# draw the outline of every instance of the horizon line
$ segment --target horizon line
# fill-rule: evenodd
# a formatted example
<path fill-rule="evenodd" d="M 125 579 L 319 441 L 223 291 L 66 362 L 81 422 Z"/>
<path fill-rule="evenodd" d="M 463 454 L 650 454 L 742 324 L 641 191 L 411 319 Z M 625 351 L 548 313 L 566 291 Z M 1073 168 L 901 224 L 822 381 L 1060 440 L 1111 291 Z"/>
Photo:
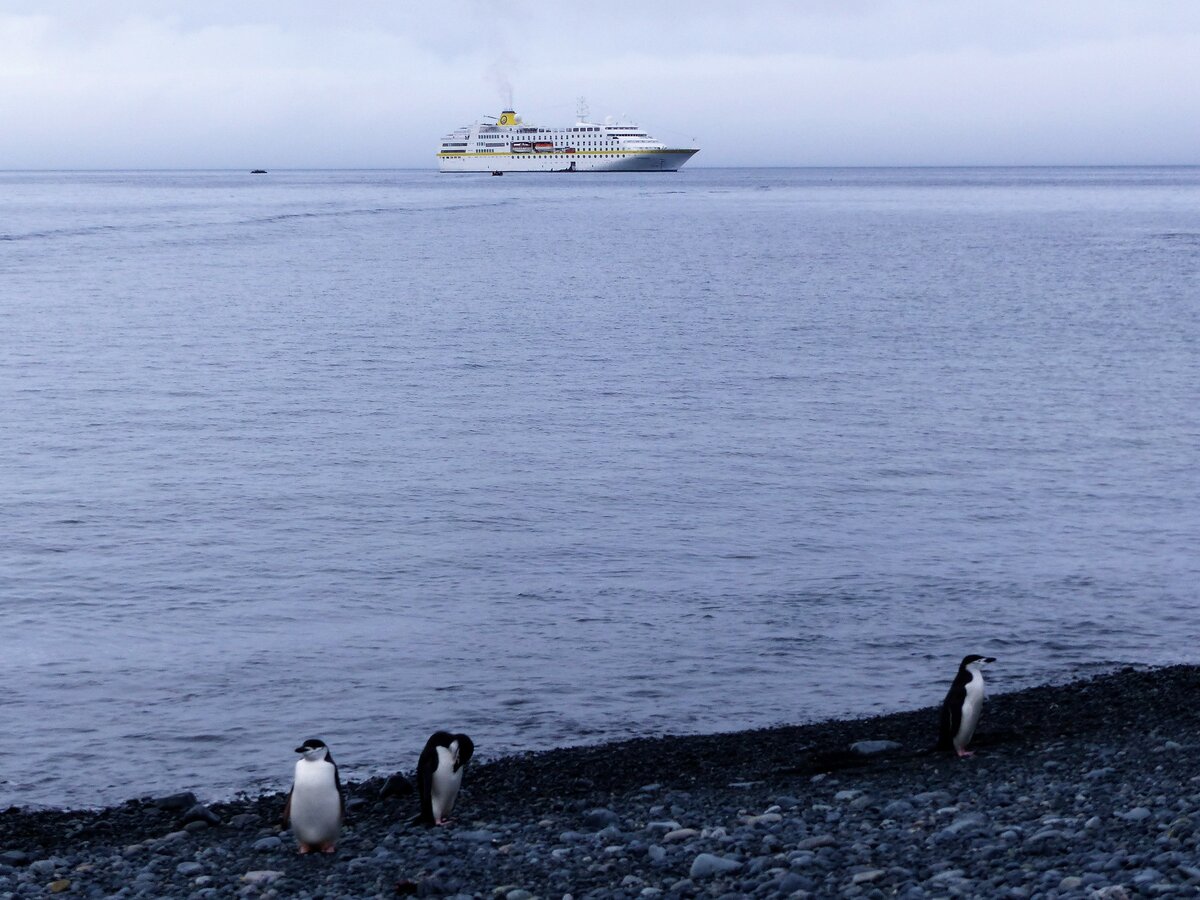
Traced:
<path fill-rule="evenodd" d="M 1200 168 L 1200 161 L 1188 163 L 956 163 L 948 164 L 926 163 L 902 164 L 791 164 L 769 165 L 690 165 L 686 171 L 703 170 L 735 170 L 739 169 L 764 170 L 796 169 L 811 170 L 946 169 L 1175 169 Z M 397 171 L 458 175 L 481 173 L 465 172 L 441 172 L 437 167 L 423 166 L 282 166 L 256 173 L 253 169 L 229 166 L 189 166 L 175 167 L 153 166 L 113 166 L 98 167 L 0 168 L 0 173 L 115 172 L 243 172 L 247 174 L 269 174 L 273 172 L 374 172 Z M 670 173 L 640 172 L 578 172 L 583 175 L 626 174 L 678 174 L 681 169 Z M 544 174 L 536 172 L 512 172 L 511 174 Z"/>

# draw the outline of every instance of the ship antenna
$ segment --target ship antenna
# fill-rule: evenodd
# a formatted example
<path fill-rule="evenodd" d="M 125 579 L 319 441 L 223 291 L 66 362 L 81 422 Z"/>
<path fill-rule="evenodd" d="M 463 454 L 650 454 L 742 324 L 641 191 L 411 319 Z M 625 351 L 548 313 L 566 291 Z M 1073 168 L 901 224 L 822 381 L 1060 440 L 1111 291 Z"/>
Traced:
<path fill-rule="evenodd" d="M 589 117 L 589 109 L 585 96 L 580 96 L 577 100 L 577 118 L 579 122 L 586 122 Z"/>

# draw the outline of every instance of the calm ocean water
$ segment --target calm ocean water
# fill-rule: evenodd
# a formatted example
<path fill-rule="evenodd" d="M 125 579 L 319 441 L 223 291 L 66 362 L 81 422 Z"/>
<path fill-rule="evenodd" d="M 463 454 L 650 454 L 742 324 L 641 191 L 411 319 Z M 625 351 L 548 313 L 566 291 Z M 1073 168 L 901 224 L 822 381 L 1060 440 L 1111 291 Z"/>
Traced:
<path fill-rule="evenodd" d="M 350 779 L 412 767 L 425 737 L 440 726 L 471 733 L 482 756 L 641 734 L 703 732 L 865 714 L 936 703 L 964 652 L 995 654 L 994 691 L 1130 664 L 1197 662 L 1200 518 L 1200 169 L 689 170 L 673 175 L 454 177 L 421 172 L 0 173 L 0 725 L 0 804 L 90 805 L 185 788 L 209 798 L 286 782 L 298 739 L 323 736 Z"/>

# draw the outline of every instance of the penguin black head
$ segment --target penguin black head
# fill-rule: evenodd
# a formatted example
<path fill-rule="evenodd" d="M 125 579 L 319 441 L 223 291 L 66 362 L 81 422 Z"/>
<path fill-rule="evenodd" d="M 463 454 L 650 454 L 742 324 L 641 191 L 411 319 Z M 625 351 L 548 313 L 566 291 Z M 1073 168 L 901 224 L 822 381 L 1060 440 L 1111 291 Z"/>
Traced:
<path fill-rule="evenodd" d="M 309 738 L 300 746 L 295 748 L 295 752 L 302 754 L 309 760 L 318 760 L 322 759 L 327 755 L 328 751 L 327 745 L 321 739 Z"/>
<path fill-rule="evenodd" d="M 996 658 L 974 654 L 964 656 L 959 668 L 966 669 L 973 666 L 976 671 L 984 665 L 995 662 Z"/>
<path fill-rule="evenodd" d="M 467 735 L 459 733 L 454 735 L 450 747 L 451 750 L 454 755 L 454 772 L 467 765 L 473 754 L 474 748 L 473 743 Z"/>

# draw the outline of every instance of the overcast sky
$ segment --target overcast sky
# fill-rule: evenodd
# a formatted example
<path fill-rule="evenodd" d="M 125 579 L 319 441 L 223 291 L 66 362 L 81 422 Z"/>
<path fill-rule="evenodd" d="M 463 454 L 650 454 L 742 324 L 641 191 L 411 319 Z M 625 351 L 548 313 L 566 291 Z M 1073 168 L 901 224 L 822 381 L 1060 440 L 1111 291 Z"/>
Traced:
<path fill-rule="evenodd" d="M 510 99 L 527 122 L 560 125 L 574 120 L 578 97 L 585 97 L 593 119 L 625 116 L 671 144 L 700 146 L 696 165 L 1200 164 L 1200 3 L 1195 0 L 928 0 L 592 0 L 586 3 L 549 3 L 544 0 L 339 0 L 106 0 L 0 0 L 0 168 L 433 167 L 436 142 L 452 128 L 498 112 Z"/>

